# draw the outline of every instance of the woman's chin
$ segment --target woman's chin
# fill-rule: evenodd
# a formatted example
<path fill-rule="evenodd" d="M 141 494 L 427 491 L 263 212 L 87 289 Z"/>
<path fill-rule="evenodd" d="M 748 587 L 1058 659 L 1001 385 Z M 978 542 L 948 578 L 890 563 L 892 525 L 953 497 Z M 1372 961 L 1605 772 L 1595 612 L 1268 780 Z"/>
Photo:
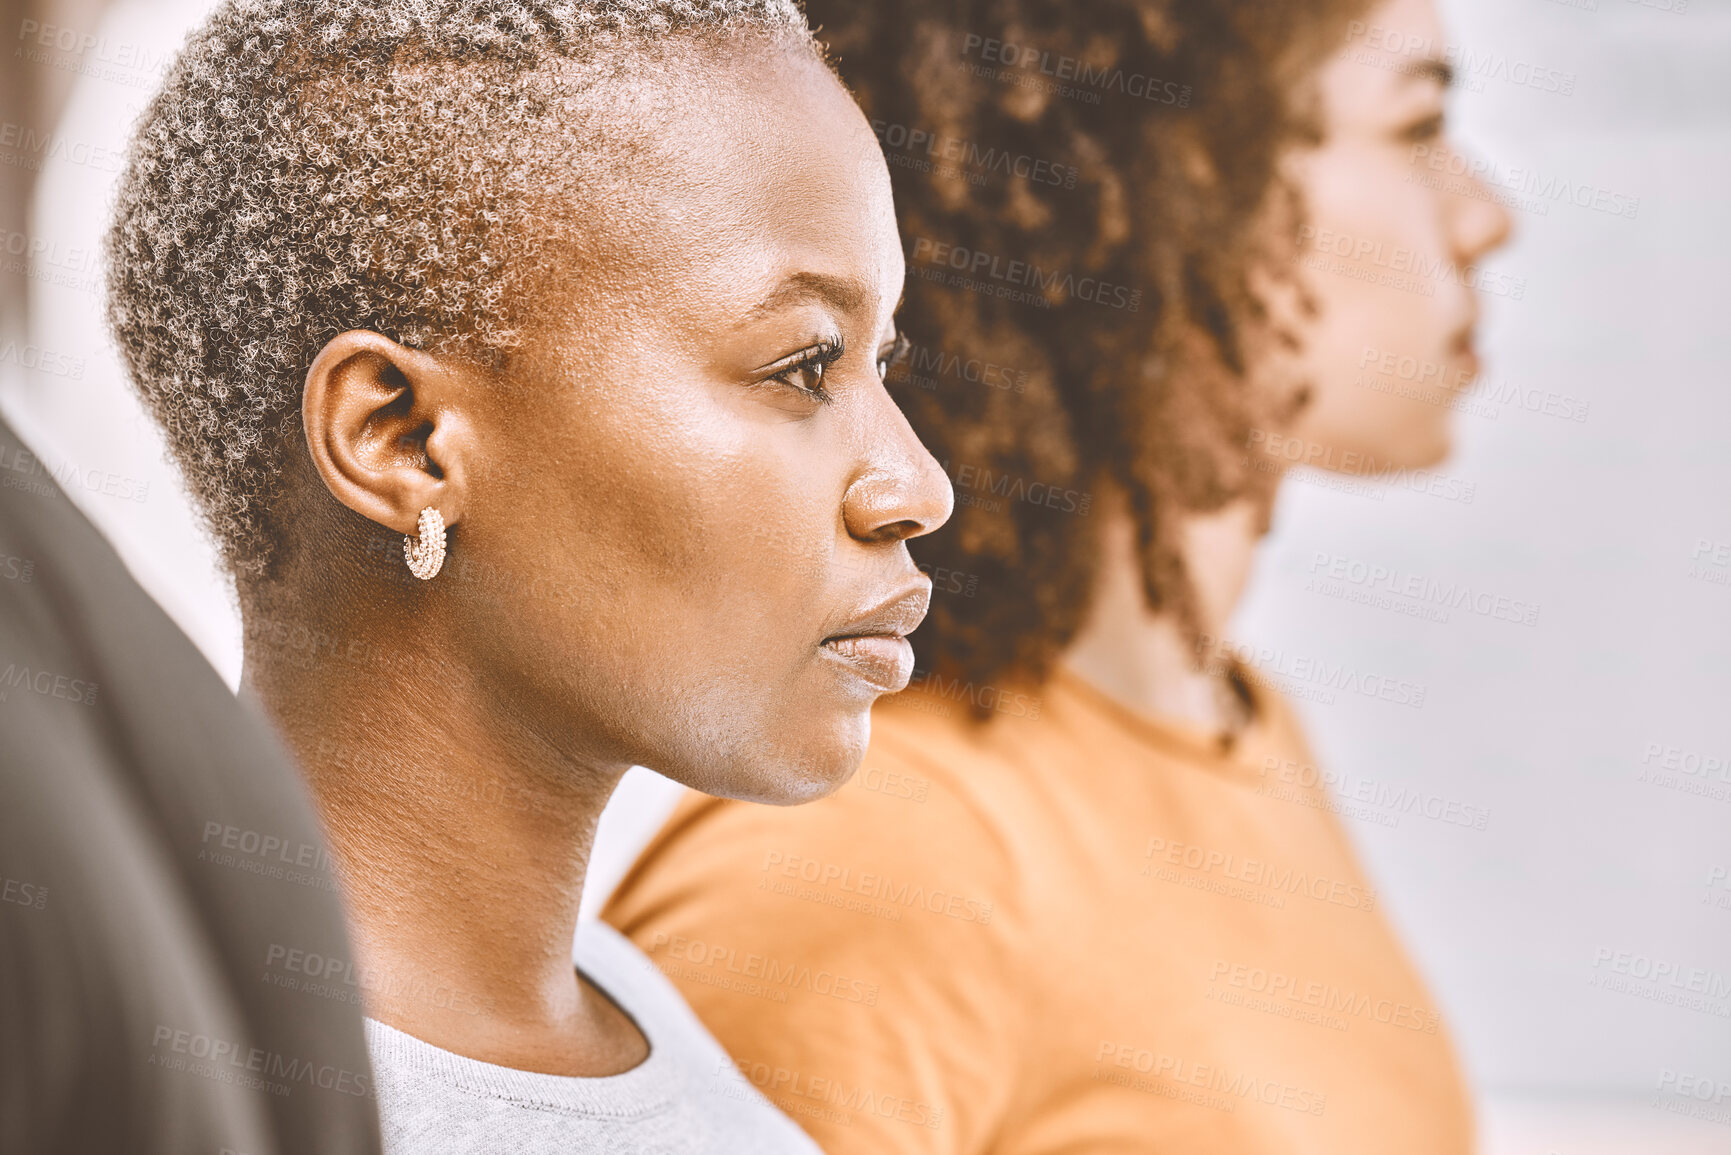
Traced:
<path fill-rule="evenodd" d="M 1401 468 L 1414 469 L 1434 467 L 1446 460 L 1454 450 L 1453 426 L 1444 421 L 1414 437 L 1405 448 L 1405 452 L 1396 456 L 1395 465 Z"/>
<path fill-rule="evenodd" d="M 1453 430 L 1448 411 L 1442 409 L 1437 417 L 1417 422 L 1404 423 L 1400 428 L 1374 432 L 1338 442 L 1318 441 L 1331 445 L 1333 460 L 1362 463 L 1359 468 L 1337 466 L 1338 471 L 1348 473 L 1376 473 L 1391 470 L 1407 470 L 1431 468 L 1446 460 L 1454 448 Z"/>
<path fill-rule="evenodd" d="M 698 781 L 696 776 L 685 784 L 709 794 L 767 805 L 797 805 L 827 797 L 847 783 L 856 773 L 864 757 L 870 731 L 869 712 L 838 719 L 821 733 L 808 733 L 791 742 L 760 745 L 755 752 L 734 759 L 732 766 L 713 768 Z"/>

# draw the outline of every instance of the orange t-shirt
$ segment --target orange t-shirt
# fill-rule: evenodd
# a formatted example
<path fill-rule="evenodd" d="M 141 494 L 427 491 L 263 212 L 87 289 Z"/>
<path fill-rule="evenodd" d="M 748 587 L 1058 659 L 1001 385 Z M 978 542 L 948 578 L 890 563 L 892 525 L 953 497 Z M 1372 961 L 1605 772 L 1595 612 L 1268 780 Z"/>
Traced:
<path fill-rule="evenodd" d="M 665 971 L 751 1079 L 834 1155 L 930 1152 L 1005 1155 L 1168 1151 L 1196 1155 L 1457 1155 L 1472 1148 L 1470 1110 L 1440 1017 L 1389 928 L 1337 821 L 1293 719 L 1275 694 L 1258 691 L 1258 720 L 1227 755 L 1186 728 L 1141 717 L 1063 671 L 1036 696 L 1006 697 L 989 726 L 972 726 L 962 703 L 924 688 L 880 702 L 863 770 L 831 799 L 788 809 L 687 797 L 603 912 Z"/>

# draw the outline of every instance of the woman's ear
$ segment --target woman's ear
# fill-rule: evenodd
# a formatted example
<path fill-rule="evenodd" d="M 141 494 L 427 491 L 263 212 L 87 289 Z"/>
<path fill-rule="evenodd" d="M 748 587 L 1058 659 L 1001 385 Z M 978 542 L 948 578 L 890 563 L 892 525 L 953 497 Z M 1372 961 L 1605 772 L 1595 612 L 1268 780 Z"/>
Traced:
<path fill-rule="evenodd" d="M 308 370 L 303 397 L 303 423 L 312 464 L 332 495 L 343 505 L 388 528 L 409 535 L 415 534 L 420 511 L 429 506 L 437 508 L 448 525 L 461 519 L 464 491 L 464 467 L 475 448 L 459 402 L 464 393 L 461 369 L 440 358 L 407 348 L 375 332 L 357 330 L 342 333 L 324 345 Z"/>

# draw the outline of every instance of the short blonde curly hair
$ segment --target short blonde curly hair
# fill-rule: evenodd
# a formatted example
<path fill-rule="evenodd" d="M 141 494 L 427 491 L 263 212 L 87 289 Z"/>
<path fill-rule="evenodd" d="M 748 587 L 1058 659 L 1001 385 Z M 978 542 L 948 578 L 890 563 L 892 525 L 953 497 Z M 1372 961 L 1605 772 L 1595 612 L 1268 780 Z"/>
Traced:
<path fill-rule="evenodd" d="M 137 128 L 107 242 L 109 322 L 134 383 L 157 420 L 231 571 L 241 578 L 269 577 L 283 534 L 272 518 L 281 505 L 284 468 L 300 431 L 300 399 L 306 368 L 327 340 L 347 329 L 372 329 L 411 347 L 494 360 L 521 342 L 522 293 L 546 241 L 534 221 L 550 194 L 606 178 L 608 151 L 644 128 L 581 113 L 573 95 L 631 82 L 638 64 L 674 58 L 722 34 L 813 44 L 795 0 L 227 0 L 189 41 Z"/>

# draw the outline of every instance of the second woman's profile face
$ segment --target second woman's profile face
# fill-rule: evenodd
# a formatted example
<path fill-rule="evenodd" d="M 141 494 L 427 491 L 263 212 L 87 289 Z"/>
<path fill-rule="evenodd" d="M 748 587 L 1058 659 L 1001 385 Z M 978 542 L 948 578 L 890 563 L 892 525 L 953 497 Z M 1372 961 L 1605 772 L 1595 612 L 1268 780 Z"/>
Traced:
<path fill-rule="evenodd" d="M 1483 300 L 1504 284 L 1478 264 L 1510 235 L 1509 215 L 1451 145 L 1446 131 L 1445 100 L 1450 80 L 1446 39 L 1433 0 L 1384 0 L 1351 25 L 1346 41 L 1318 78 L 1324 141 L 1292 155 L 1292 172 L 1308 213 L 1299 234 L 1300 280 L 1319 308 L 1299 324 L 1304 339 L 1299 372 L 1310 397 L 1290 431 L 1324 467 L 1366 470 L 1434 464 L 1450 449 L 1450 399 L 1479 373 L 1474 333 Z"/>
<path fill-rule="evenodd" d="M 541 326 L 509 367 L 507 387 L 474 408 L 474 441 L 486 454 L 470 466 L 451 556 L 463 644 L 477 658 L 479 685 L 551 748 L 597 763 L 641 763 L 708 793 L 773 802 L 797 802 L 832 791 L 854 770 L 868 740 L 870 704 L 908 681 L 913 657 L 903 637 L 922 620 L 930 588 L 903 543 L 944 523 L 952 505 L 948 479 L 916 438 L 882 384 L 905 272 L 886 166 L 871 129 L 843 87 L 810 53 L 750 49 L 677 95 L 656 130 L 650 169 L 665 174 L 604 210 L 602 260 L 570 269 L 570 306 Z"/>

